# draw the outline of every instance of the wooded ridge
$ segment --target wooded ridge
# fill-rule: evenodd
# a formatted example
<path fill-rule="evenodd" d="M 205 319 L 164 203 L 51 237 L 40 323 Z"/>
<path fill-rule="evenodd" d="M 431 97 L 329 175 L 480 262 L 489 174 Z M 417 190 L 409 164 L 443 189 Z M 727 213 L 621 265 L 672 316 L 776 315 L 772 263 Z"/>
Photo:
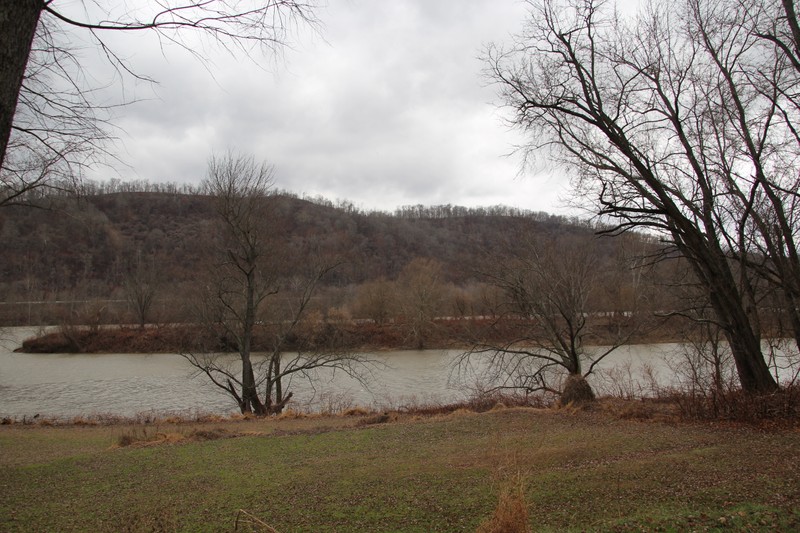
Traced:
<path fill-rule="evenodd" d="M 5 325 L 62 323 L 72 315 L 98 312 L 123 313 L 128 305 L 125 288 L 132 275 L 145 269 L 159 288 L 156 295 L 162 314 L 157 320 L 180 320 L 192 285 L 207 259 L 215 221 L 210 198 L 193 191 L 181 192 L 163 187 L 159 190 L 91 193 L 76 198 L 56 195 L 39 199 L 43 209 L 9 206 L 0 212 L 0 236 L 4 245 L 0 251 L 0 317 Z M 362 211 L 346 202 L 335 203 L 319 198 L 302 198 L 283 192 L 271 198 L 275 215 L 270 229 L 286 245 L 301 253 L 322 253 L 334 256 L 338 266 L 324 279 L 319 298 L 327 300 L 327 307 L 340 307 L 354 296 L 354 288 L 378 280 L 395 280 L 414 259 L 427 259 L 440 265 L 441 283 L 465 290 L 480 284 L 480 269 L 520 235 L 539 235 L 555 242 L 568 235 L 592 236 L 595 229 L 589 221 L 503 207 L 467 208 L 455 206 L 405 206 L 392 213 Z M 621 242 L 605 237 L 596 241 L 598 253 L 611 258 L 618 252 Z M 286 267 L 309 260 L 296 254 Z M 448 308 L 440 314 L 454 314 Z M 91 307 L 88 302 L 103 302 Z"/>

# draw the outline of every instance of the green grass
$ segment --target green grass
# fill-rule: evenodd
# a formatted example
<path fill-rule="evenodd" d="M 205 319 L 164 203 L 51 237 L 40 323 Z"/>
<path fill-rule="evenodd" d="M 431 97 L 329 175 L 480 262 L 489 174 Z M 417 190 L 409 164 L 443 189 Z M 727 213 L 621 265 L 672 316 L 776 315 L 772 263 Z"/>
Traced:
<path fill-rule="evenodd" d="M 206 429 L 222 427 L 231 432 L 257 431 L 263 435 L 118 448 L 111 447 L 129 427 L 0 427 L 0 531 L 232 531 L 237 511 L 242 508 L 283 533 L 293 531 L 472 531 L 491 514 L 501 488 L 522 476 L 531 525 L 535 531 L 596 530 L 623 531 L 654 530 L 797 530 L 800 524 L 800 462 L 800 434 L 795 429 L 767 432 L 751 428 L 615 420 L 605 414 L 514 409 L 353 428 L 354 420 L 258 421 L 207 424 Z M 157 431 L 187 433 L 198 426 L 164 427 Z M 338 426 L 320 433 L 317 426 Z"/>

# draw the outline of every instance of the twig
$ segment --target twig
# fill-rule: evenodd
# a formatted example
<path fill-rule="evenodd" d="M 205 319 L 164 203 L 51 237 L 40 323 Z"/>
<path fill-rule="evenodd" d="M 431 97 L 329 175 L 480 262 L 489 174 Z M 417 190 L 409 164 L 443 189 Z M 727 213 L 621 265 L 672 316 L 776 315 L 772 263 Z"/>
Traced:
<path fill-rule="evenodd" d="M 263 531 L 267 533 L 279 533 L 278 531 L 261 520 L 252 514 L 240 508 L 237 513 L 234 525 L 234 531 L 239 531 L 240 518 L 243 517 L 242 523 L 249 523 L 258 526 Z"/>

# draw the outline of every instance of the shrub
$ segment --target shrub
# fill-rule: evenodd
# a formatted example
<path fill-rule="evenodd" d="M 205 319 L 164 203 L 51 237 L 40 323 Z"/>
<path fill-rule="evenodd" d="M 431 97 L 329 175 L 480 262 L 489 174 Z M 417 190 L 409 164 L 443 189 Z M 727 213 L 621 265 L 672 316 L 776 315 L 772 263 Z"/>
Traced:
<path fill-rule="evenodd" d="M 682 416 L 689 419 L 704 420 L 728 420 L 746 422 L 753 422 L 770 420 L 797 421 L 800 416 L 800 385 L 790 385 L 772 393 L 762 394 L 754 394 L 745 392 L 739 389 L 731 390 L 714 390 L 707 392 L 673 392 L 671 396 L 679 407 Z"/>

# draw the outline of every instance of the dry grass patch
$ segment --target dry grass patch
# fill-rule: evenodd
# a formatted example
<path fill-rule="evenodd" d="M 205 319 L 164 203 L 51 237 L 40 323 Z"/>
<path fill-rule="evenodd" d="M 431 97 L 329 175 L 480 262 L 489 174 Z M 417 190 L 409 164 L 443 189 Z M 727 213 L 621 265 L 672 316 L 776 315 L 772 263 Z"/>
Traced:
<path fill-rule="evenodd" d="M 492 517 L 480 524 L 475 533 L 530 533 L 529 517 L 527 505 L 525 501 L 524 484 L 520 478 L 515 483 L 501 490 L 498 503 L 493 513 Z"/>
<path fill-rule="evenodd" d="M 140 427 L 133 427 L 125 430 L 118 438 L 114 447 L 147 446 L 179 443 L 189 441 L 204 441 L 259 435 L 255 432 L 240 432 L 220 427 L 208 429 L 196 429 L 186 432 L 162 432 L 158 428 Z"/>
<path fill-rule="evenodd" d="M 599 414 L 623 420 L 636 420 L 643 421 L 647 420 L 661 422 L 678 422 L 682 417 L 678 406 L 675 402 L 649 398 L 629 400 L 613 397 L 603 397 L 594 402 L 588 409 Z"/>

